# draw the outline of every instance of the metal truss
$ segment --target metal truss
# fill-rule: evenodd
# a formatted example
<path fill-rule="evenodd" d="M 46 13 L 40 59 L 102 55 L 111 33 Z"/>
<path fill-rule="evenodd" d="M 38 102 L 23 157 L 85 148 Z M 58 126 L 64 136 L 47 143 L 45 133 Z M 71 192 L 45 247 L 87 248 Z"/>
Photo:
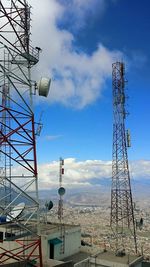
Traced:
<path fill-rule="evenodd" d="M 125 71 L 124 64 L 121 62 L 117 62 L 112 65 L 112 75 L 113 97 L 113 142 L 112 165 L 112 176 L 111 199 L 111 226 L 114 233 L 116 237 L 117 249 L 120 245 L 124 247 L 123 238 L 130 234 L 132 234 L 134 238 L 135 250 L 137 253 L 137 246 L 136 237 L 134 216 L 132 196 L 128 161 L 127 148 L 127 142 L 125 126 L 126 112 L 125 103 L 126 99 L 125 90 L 125 84 L 126 82 L 124 77 Z"/>
<path fill-rule="evenodd" d="M 0 265 L 7 263 L 8 260 L 12 259 L 16 262 L 21 262 L 22 264 L 22 266 L 26 266 L 32 262 L 32 266 L 38 267 L 43 265 L 40 257 L 39 256 L 41 253 L 41 244 L 40 239 L 38 240 L 29 240 L 31 239 L 25 240 L 25 239 L 23 240 L 16 240 L 16 244 L 19 246 L 10 250 L 5 249 L 5 248 L 0 246 L 1 252 L 2 250 L 0 257 Z M 28 255 L 27 256 L 25 259 L 24 254 Z M 38 261 L 38 265 L 37 263 Z M 39 264 L 40 262 L 40 266 Z"/>
<path fill-rule="evenodd" d="M 29 260 L 31 255 L 32 261 L 35 254 L 25 253 L 30 250 L 26 246 L 34 247 L 36 242 L 36 245 L 40 247 L 39 222 L 38 180 L 37 173 L 36 145 L 35 134 L 35 127 L 34 113 L 32 109 L 32 98 L 34 91 L 35 83 L 31 78 L 31 68 L 38 63 L 39 57 L 39 49 L 35 48 L 30 45 L 30 7 L 25 0 L 10 0 L 7 7 L 5 1 L 0 1 L 0 207 L 1 217 L 10 218 L 10 222 L 5 221 L 6 232 L 10 233 L 9 240 L 6 233 L 3 240 L 10 243 L 10 251 L 7 251 L 7 260 L 10 258 L 17 261 L 23 260 L 20 253 L 24 254 L 24 260 Z M 11 212 L 15 208 L 17 204 L 22 202 L 26 204 L 19 217 L 14 217 Z M 42 267 L 41 253 L 41 249 L 39 249 L 35 259 Z M 22 248 L 19 252 L 13 248 L 15 243 L 18 242 Z M 27 236 L 29 236 L 28 241 L 28 245 L 19 243 L 20 238 L 25 237 L 25 239 L 21 242 L 25 242 Z M 0 254 L 1 261 L 6 258 L 6 251 Z M 31 236 L 34 238 L 32 243 Z M 5 250 L 5 245 L 2 249 Z"/>

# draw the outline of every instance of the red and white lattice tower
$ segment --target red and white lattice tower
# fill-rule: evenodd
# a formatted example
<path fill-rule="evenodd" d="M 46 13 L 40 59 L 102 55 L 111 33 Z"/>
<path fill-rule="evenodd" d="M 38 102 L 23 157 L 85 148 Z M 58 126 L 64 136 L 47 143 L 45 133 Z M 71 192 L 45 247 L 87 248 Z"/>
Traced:
<path fill-rule="evenodd" d="M 41 245 L 40 237 L 39 220 L 38 182 L 37 173 L 37 167 L 36 150 L 34 113 L 32 109 L 32 98 L 36 83 L 31 80 L 31 68 L 39 62 L 39 47 L 33 48 L 30 43 L 30 7 L 25 0 L 12 0 L 8 1 L 2 0 L 0 3 L 0 226 L 1 230 L 0 257 L 0 264 L 6 264 L 12 262 L 25 262 L 32 261 L 33 266 L 42 266 Z"/>
<path fill-rule="evenodd" d="M 60 158 L 59 164 L 60 162 L 59 171 L 59 187 L 58 192 L 59 196 L 58 209 L 58 218 L 60 221 L 61 222 L 62 222 L 63 216 L 63 196 L 65 193 L 65 189 L 66 188 L 62 187 L 62 178 L 64 174 L 64 159 Z"/>

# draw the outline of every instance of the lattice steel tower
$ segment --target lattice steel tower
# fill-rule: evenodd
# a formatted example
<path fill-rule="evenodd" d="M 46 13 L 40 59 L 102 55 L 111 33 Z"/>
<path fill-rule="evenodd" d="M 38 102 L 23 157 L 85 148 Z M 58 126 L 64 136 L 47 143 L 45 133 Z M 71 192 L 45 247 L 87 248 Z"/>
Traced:
<path fill-rule="evenodd" d="M 2 0 L 0 3 L 0 227 L 5 229 L 1 236 L 0 255 L 0 264 L 9 263 L 10 261 L 21 262 L 27 262 L 32 261 L 33 265 L 42 267 L 41 246 L 40 240 L 39 217 L 38 184 L 35 130 L 35 122 L 34 113 L 32 107 L 32 97 L 35 92 L 36 84 L 31 77 L 31 68 L 35 66 L 39 60 L 40 47 L 31 47 L 30 36 L 30 24 L 31 20 L 30 15 L 30 7 L 25 0 L 12 0 L 6 1 Z M 42 89 L 43 84 L 46 80 L 41 80 L 40 85 Z"/>
<path fill-rule="evenodd" d="M 125 248 L 125 237 L 128 241 L 132 239 L 134 240 L 135 251 L 137 252 L 137 247 L 135 225 L 132 196 L 130 180 L 130 175 L 129 171 L 128 160 L 127 147 L 130 147 L 130 134 L 128 129 L 126 132 L 125 125 L 125 120 L 127 114 L 125 104 L 126 100 L 125 89 L 126 80 L 125 79 L 125 68 L 124 63 L 120 62 L 112 63 L 112 76 L 113 98 L 113 142 L 112 165 L 112 177 L 111 200 L 111 227 L 115 235 L 116 243 L 116 249 Z M 131 239 L 130 238 L 133 235 Z"/>

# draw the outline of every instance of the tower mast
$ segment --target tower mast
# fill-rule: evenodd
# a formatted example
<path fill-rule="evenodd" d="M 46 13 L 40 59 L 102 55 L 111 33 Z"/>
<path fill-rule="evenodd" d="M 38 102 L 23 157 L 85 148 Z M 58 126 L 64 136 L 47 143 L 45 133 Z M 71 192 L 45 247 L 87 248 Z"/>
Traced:
<path fill-rule="evenodd" d="M 134 239 L 135 252 L 137 252 L 137 246 L 135 224 L 133 206 L 130 178 L 127 149 L 130 145 L 130 135 L 129 131 L 130 130 L 126 131 L 125 126 L 126 115 L 127 115 L 125 104 L 126 100 L 125 89 L 125 82 L 126 84 L 125 75 L 125 67 L 123 62 L 116 62 L 112 64 L 112 76 L 113 98 L 113 141 L 112 164 L 112 176 L 111 199 L 111 227 L 115 235 L 116 241 L 116 249 L 124 248 L 123 238 L 127 236 L 133 235 Z"/>
<path fill-rule="evenodd" d="M 64 190 L 65 190 L 62 186 L 62 177 L 64 174 L 64 159 L 60 158 L 59 164 L 60 162 L 59 171 L 59 188 L 58 192 L 59 196 L 58 209 L 58 218 L 60 221 L 61 224 L 63 217 L 63 196 L 65 192 Z"/>
<path fill-rule="evenodd" d="M 60 251 L 61 254 L 64 254 L 65 250 L 65 224 L 64 226 L 62 219 L 63 221 L 63 196 L 65 193 L 65 189 L 66 188 L 62 187 L 62 178 L 64 174 L 64 159 L 60 158 L 60 162 L 59 175 L 59 187 L 58 192 L 59 196 L 58 209 L 58 218 L 60 221 L 60 237 L 62 241 Z"/>
<path fill-rule="evenodd" d="M 31 78 L 31 68 L 39 62 L 39 51 L 35 48 L 31 46 L 30 39 L 30 7 L 25 0 L 13 0 L 7 1 L 1 0 L 0 3 L 0 90 L 0 193 L 0 218 L 6 221 L 4 224 L 0 223 L 5 229 L 0 251 L 0 264 L 5 264 L 11 261 L 17 262 L 34 260 L 36 262 L 34 266 L 38 266 L 42 267 L 42 263 L 39 222 L 38 178 L 37 173 L 36 145 L 35 134 L 35 122 L 34 113 L 32 107 L 32 97 L 35 83 Z"/>

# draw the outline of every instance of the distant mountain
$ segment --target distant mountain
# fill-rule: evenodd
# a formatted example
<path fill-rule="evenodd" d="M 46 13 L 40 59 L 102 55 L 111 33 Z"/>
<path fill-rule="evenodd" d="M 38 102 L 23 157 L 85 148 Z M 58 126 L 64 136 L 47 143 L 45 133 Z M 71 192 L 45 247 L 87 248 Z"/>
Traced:
<path fill-rule="evenodd" d="M 63 195 L 64 203 L 68 203 L 70 205 L 100 205 L 104 206 L 105 204 L 109 205 L 110 201 L 111 189 L 111 178 L 104 178 L 96 179 L 98 178 L 94 178 L 89 180 L 90 186 L 84 185 L 86 186 L 78 187 L 66 188 L 66 192 L 64 196 Z M 133 196 L 134 201 L 138 201 L 137 200 L 141 201 L 145 200 L 146 202 L 150 201 L 150 180 L 145 178 L 142 178 L 137 180 L 135 179 L 131 179 L 132 194 Z M 57 205 L 58 205 L 59 196 L 58 193 L 58 188 L 53 189 L 39 190 L 39 195 L 40 201 L 44 206 L 46 201 L 50 201 L 50 200 Z M 16 204 L 20 203 L 21 202 L 25 202 L 26 204 L 30 204 L 30 201 L 23 196 L 20 196 L 15 203 Z M 3 187 L 0 187 L 0 197 L 3 198 L 5 193 Z M 16 198 L 17 194 L 12 188 L 12 198 Z"/>
<path fill-rule="evenodd" d="M 5 202 L 5 200 L 7 204 L 8 202 L 9 204 L 10 200 L 14 200 L 15 198 L 15 201 L 13 201 L 13 205 L 16 205 L 22 202 L 23 202 L 27 205 L 32 205 L 34 204 L 32 200 L 22 193 L 21 195 L 19 189 L 17 193 L 17 189 L 16 192 L 12 187 L 11 190 L 11 195 L 8 197 L 6 198 L 8 199 L 4 198 L 6 196 L 4 195 L 10 193 L 9 188 L 8 189 L 7 187 L 5 192 L 4 187 L 1 186 L 0 189 L 0 196 L 1 200 L 3 197 L 3 202 L 2 204 L 2 200 L 0 204 L 2 206 Z M 29 196 L 31 196 L 32 198 L 33 193 L 31 192 Z"/>
<path fill-rule="evenodd" d="M 81 187 L 75 188 L 68 188 L 66 189 L 66 193 L 63 198 L 65 202 L 71 205 L 102 205 L 110 203 L 111 187 L 111 178 L 106 178 L 100 179 L 94 178 L 88 181 L 92 185 L 90 186 Z M 137 180 L 133 179 L 131 181 L 131 185 L 133 197 L 133 199 L 149 199 L 150 197 L 150 180 L 142 178 Z M 40 190 L 39 192 L 39 196 L 42 201 L 48 200 L 52 200 L 54 202 L 58 203 L 59 196 L 58 193 L 58 188 L 50 190 Z"/>

